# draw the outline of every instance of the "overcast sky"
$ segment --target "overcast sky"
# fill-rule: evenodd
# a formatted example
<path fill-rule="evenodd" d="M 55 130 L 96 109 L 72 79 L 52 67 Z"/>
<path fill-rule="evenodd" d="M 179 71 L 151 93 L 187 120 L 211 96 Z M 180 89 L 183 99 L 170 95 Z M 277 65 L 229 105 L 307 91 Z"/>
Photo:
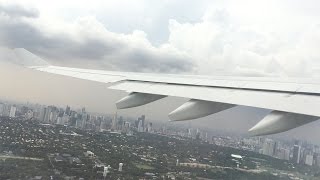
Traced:
<path fill-rule="evenodd" d="M 36 0 L 22 1 L 12 0 L 4 1 L 0 0 L 0 57 L 2 62 L 0 67 L 1 97 L 3 98 L 37 102 L 79 106 L 86 106 L 91 110 L 100 112 L 115 111 L 114 102 L 126 93 L 107 90 L 106 85 L 31 72 L 8 64 L 10 60 L 10 48 L 24 48 L 56 65 L 87 67 L 111 70 L 119 70 L 145 72 L 233 75 L 244 76 L 263 76 L 320 77 L 320 1 L 316 0 L 260 0 L 232 0 L 228 1 L 214 0 L 203 1 L 187 0 L 163 0 L 159 1 L 141 0 L 91 0 L 89 4 L 81 0 L 63 0 L 48 1 Z M 167 120 L 166 114 L 186 100 L 173 98 L 157 102 L 152 105 L 126 111 L 125 113 L 134 115 L 144 113 L 153 119 Z M 259 116 L 266 112 L 255 109 L 245 109 L 242 120 L 238 124 L 242 132 L 255 124 Z M 226 124 L 220 123 L 216 120 L 214 126 L 224 128 Z M 313 135 L 312 127 L 304 137 L 309 137 Z M 203 124 L 209 122 L 213 117 L 202 120 Z M 307 131 L 306 126 L 298 129 Z M 237 117 L 240 112 L 232 113 Z M 248 120 L 249 116 L 253 116 L 253 120 Z M 232 119 L 230 115 L 226 118 L 215 118 Z M 159 107 L 164 110 L 158 111 Z"/>

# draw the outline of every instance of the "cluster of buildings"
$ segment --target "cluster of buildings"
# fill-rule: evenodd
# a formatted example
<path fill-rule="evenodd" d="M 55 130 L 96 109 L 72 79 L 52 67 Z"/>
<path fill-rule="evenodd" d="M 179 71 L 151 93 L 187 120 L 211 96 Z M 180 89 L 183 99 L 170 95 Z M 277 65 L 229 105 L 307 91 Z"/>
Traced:
<path fill-rule="evenodd" d="M 303 143 L 299 142 L 301 141 L 296 141 L 293 147 L 293 156 L 292 160 L 296 163 L 303 163 L 310 166 L 316 165 L 320 167 L 320 151 L 319 147 L 314 147 L 314 146 Z"/>
<path fill-rule="evenodd" d="M 0 103 L 0 116 L 8 116 L 12 118 L 14 118 L 16 115 L 17 107 L 14 105 L 10 105 L 2 103 Z"/>
<path fill-rule="evenodd" d="M 26 119 L 35 119 L 39 121 L 44 124 L 52 124 L 67 125 L 75 127 L 80 129 L 100 131 L 110 131 L 120 133 L 132 134 L 132 130 L 136 130 L 137 132 L 160 133 L 162 134 L 175 135 L 183 137 L 201 140 L 208 142 L 208 134 L 200 132 L 200 130 L 191 128 L 180 130 L 175 129 L 171 130 L 167 129 L 166 124 L 157 129 L 155 129 L 153 123 L 146 121 L 146 116 L 142 115 L 135 120 L 133 119 L 129 119 L 125 120 L 122 116 L 118 116 L 116 112 L 114 116 L 102 115 L 94 115 L 87 112 L 85 108 L 77 110 L 73 110 L 68 106 L 65 108 L 61 108 L 54 106 L 46 106 L 35 104 L 27 104 L 23 105 L 19 104 L 15 105 L 8 103 L 0 103 L 0 116 L 15 117 L 22 117 Z"/>
<path fill-rule="evenodd" d="M 138 118 L 135 122 L 135 128 L 137 128 L 137 131 L 140 132 L 154 132 L 152 127 L 152 123 L 151 122 L 147 123 L 145 121 L 145 115 L 142 115 L 142 116 Z"/>
<path fill-rule="evenodd" d="M 320 167 L 320 148 L 317 146 L 306 143 L 302 143 L 301 141 L 295 140 L 293 144 L 284 144 L 278 141 L 277 141 L 270 139 L 265 139 L 261 149 L 260 148 L 259 153 L 274 157 L 285 160 L 291 161 L 294 163 L 299 164 L 303 164 L 311 166 L 315 165 Z"/>
<path fill-rule="evenodd" d="M 39 121 L 44 124 L 50 124 L 69 125 L 81 129 L 100 131 L 111 131 L 119 133 L 133 134 L 132 133 L 131 129 L 134 128 L 139 132 L 154 132 L 152 122 L 146 122 L 146 118 L 144 114 L 135 121 L 127 121 L 121 116 L 118 117 L 117 112 L 113 117 L 104 115 L 94 115 L 87 112 L 85 108 L 74 111 L 68 105 L 65 109 L 54 106 L 47 106 L 30 104 L 24 105 L 15 105 L 8 103 L 0 103 L 0 116 L 13 117 L 22 117 L 26 119 L 35 119 Z"/>
<path fill-rule="evenodd" d="M 64 109 L 53 106 L 31 105 L 16 105 L 4 103 L 0 103 L 0 116 L 7 116 L 12 118 L 17 117 L 23 117 L 27 119 L 36 119 L 45 124 L 52 124 L 69 125 L 81 129 L 100 131 L 110 131 L 120 133 L 132 134 L 132 130 L 134 129 L 139 132 L 159 133 L 173 135 L 200 140 L 222 146 L 226 146 L 241 149 L 254 151 L 262 154 L 280 159 L 287 160 L 297 164 L 305 164 L 311 166 L 320 166 L 320 147 L 297 141 L 293 143 L 284 143 L 272 139 L 258 138 L 254 137 L 248 138 L 222 136 L 209 138 L 207 132 L 202 132 L 198 129 L 193 129 L 191 128 L 178 130 L 174 129 L 171 133 L 165 126 L 158 130 L 154 130 L 152 122 L 146 122 L 146 118 L 144 114 L 133 121 L 127 121 L 121 116 L 118 117 L 117 112 L 113 117 L 93 115 L 86 112 L 85 108 L 75 111 L 68 106 Z"/>
<path fill-rule="evenodd" d="M 289 161 L 296 164 L 303 164 L 311 166 L 320 166 L 320 150 L 319 146 L 311 144 L 297 140 L 287 142 L 266 138 L 261 137 L 241 138 L 236 139 L 234 138 L 229 138 L 217 137 L 212 139 L 213 143 L 224 146 L 229 146 L 235 148 L 254 151 L 255 152 L 276 158 Z"/>
<path fill-rule="evenodd" d="M 160 133 L 169 135 L 174 136 L 185 137 L 183 138 L 193 139 L 206 142 L 212 142 L 210 138 L 208 137 L 211 136 L 207 133 L 209 132 L 202 131 L 198 128 L 193 128 L 177 127 L 173 125 L 171 125 L 171 128 L 167 128 L 166 126 L 162 126 L 160 130 L 159 131 Z"/>
<path fill-rule="evenodd" d="M 66 110 L 52 106 L 47 106 L 49 107 L 38 105 L 16 105 L 8 103 L 0 103 L 0 116 L 5 116 L 13 118 L 16 117 L 23 117 L 27 119 L 31 119 L 34 118 L 39 120 L 44 123 L 53 124 L 61 124 L 68 123 L 71 115 L 70 107 L 67 107 Z"/>

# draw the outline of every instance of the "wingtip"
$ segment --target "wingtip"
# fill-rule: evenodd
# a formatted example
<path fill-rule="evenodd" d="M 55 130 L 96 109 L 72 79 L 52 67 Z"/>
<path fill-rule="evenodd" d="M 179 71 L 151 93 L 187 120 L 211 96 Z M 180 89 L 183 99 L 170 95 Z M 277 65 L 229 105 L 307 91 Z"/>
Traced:
<path fill-rule="evenodd" d="M 35 68 L 50 66 L 50 64 L 46 61 L 34 54 L 27 50 L 23 48 L 14 48 L 13 50 L 16 57 L 16 59 L 14 63 L 20 65 L 33 69 L 37 69 Z"/>

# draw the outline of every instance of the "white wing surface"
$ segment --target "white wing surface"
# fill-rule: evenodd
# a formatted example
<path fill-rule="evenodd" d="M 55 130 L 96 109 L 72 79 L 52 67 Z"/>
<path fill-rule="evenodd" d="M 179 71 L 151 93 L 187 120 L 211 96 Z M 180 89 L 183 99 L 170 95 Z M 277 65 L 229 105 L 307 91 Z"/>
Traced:
<path fill-rule="evenodd" d="M 40 71 L 103 83 L 113 83 L 108 88 L 130 92 L 128 96 L 118 101 L 116 105 L 120 109 L 135 107 L 149 103 L 168 96 L 181 97 L 191 99 L 169 114 L 169 118 L 174 121 L 194 119 L 202 117 L 228 109 L 238 105 L 274 110 L 252 128 L 248 131 L 253 135 L 264 135 L 282 132 L 305 124 L 319 119 L 320 115 L 319 106 L 320 108 L 320 81 L 313 79 L 295 79 L 289 78 L 285 79 L 259 78 L 198 76 L 192 75 L 154 74 L 143 73 L 121 72 L 105 71 L 53 66 L 47 64 L 29 52 L 23 49 L 15 49 L 18 58 L 22 60 L 25 66 Z"/>

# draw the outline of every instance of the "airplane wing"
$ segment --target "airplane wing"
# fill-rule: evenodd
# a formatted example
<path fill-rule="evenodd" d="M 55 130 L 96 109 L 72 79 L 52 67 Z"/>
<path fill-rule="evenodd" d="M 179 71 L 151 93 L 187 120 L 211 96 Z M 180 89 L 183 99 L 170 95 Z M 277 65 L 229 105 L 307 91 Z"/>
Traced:
<path fill-rule="evenodd" d="M 273 111 L 248 131 L 253 135 L 264 135 L 277 133 L 286 131 L 291 129 L 319 119 L 320 115 L 319 107 L 320 107 L 320 82 L 313 79 L 298 79 L 286 78 L 286 79 L 218 76 L 175 75 L 171 74 L 160 74 L 142 73 L 122 72 L 95 70 L 54 66 L 53 67 L 31 53 L 23 49 L 15 49 L 15 53 L 25 66 L 32 69 L 49 73 L 61 75 L 103 83 L 113 83 L 107 88 L 129 92 L 129 95 L 118 101 L 116 105 L 118 109 L 130 108 L 143 105 L 170 96 L 181 97 L 191 99 L 169 114 L 169 119 L 173 121 L 177 121 L 194 119 L 210 115 L 233 107 L 238 105 L 268 109 Z"/>

